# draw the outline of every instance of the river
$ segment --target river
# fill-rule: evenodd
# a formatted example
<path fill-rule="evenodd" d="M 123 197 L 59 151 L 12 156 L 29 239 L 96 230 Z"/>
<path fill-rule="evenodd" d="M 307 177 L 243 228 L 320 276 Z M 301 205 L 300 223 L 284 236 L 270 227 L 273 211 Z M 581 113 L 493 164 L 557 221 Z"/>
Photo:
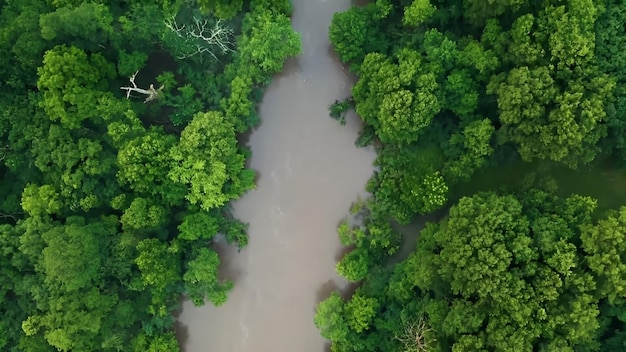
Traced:
<path fill-rule="evenodd" d="M 328 350 L 328 343 L 320 336 L 313 323 L 316 305 L 335 289 L 346 289 L 346 282 L 335 274 L 334 266 L 343 251 L 335 231 L 338 224 L 347 213 L 350 205 L 363 191 L 366 182 L 373 172 L 374 149 L 358 149 L 353 145 L 361 125 L 356 115 L 348 115 L 347 125 L 342 127 L 328 116 L 327 106 L 337 99 L 349 96 L 354 79 L 338 62 L 328 42 L 328 29 L 333 13 L 347 9 L 351 0 L 294 0 L 292 27 L 302 35 L 303 54 L 288 62 L 283 73 L 277 76 L 267 90 L 260 108 L 261 125 L 252 132 L 248 142 L 252 152 L 250 167 L 258 172 L 257 188 L 234 203 L 234 215 L 249 225 L 249 245 L 239 253 L 234 247 L 218 244 L 217 249 L 222 258 L 221 273 L 235 281 L 235 286 L 226 304 L 217 308 L 209 304 L 198 308 L 185 301 L 177 323 L 178 337 L 184 352 L 322 352 Z"/>

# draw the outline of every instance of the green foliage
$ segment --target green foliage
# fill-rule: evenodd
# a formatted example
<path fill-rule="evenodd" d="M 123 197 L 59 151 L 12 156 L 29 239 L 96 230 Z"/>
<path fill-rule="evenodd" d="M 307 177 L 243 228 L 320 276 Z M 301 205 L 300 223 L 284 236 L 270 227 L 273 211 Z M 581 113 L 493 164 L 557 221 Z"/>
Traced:
<path fill-rule="evenodd" d="M 626 13 L 624 3 L 612 0 L 574 0 L 541 2 L 464 0 L 431 2 L 418 0 L 397 2 L 381 1 L 334 15 L 329 37 L 341 60 L 349 63 L 359 78 L 352 91 L 356 111 L 365 125 L 356 144 L 374 144 L 378 150 L 377 169 L 365 188 L 372 194 L 357 228 L 342 222 L 338 230 L 341 242 L 355 247 L 338 262 L 337 272 L 362 286 L 351 298 L 359 305 L 370 298 L 374 312 L 360 323 L 351 321 L 346 309 L 351 302 L 333 296 L 321 304 L 315 321 L 323 336 L 332 340 L 332 351 L 615 351 L 624 349 L 623 238 L 624 208 L 604 216 L 595 208 L 614 196 L 621 205 L 619 180 L 611 178 L 615 194 L 596 200 L 574 195 L 564 200 L 543 191 L 529 190 L 533 184 L 563 195 L 577 191 L 568 178 L 556 178 L 558 170 L 591 168 L 606 175 L 621 174 L 614 165 L 623 163 L 626 101 L 624 53 Z M 386 260 L 395 250 L 393 232 L 385 230 L 390 218 L 407 225 L 417 216 L 445 207 L 449 197 L 457 202 L 441 222 L 426 226 L 419 236 L 416 250 L 405 259 Z M 471 195 L 477 183 L 490 192 L 463 198 L 458 194 Z M 495 177 L 506 168 L 519 172 L 513 177 Z M 496 187 L 518 194 L 493 194 Z M 530 176 L 516 186 L 520 171 Z"/>
<path fill-rule="evenodd" d="M 136 51 L 128 53 L 124 51 L 120 51 L 119 56 L 119 60 L 117 66 L 117 70 L 120 76 L 129 76 L 143 68 L 148 58 L 146 53 Z"/>
<path fill-rule="evenodd" d="M 453 149 L 450 153 L 450 160 L 444 171 L 447 176 L 455 180 L 467 180 L 474 172 L 486 164 L 486 159 L 495 151 L 490 142 L 495 129 L 489 119 L 474 121 L 465 127 L 462 133 L 453 135 L 450 140 L 450 145 Z"/>
<path fill-rule="evenodd" d="M 99 282 L 99 271 L 104 259 L 102 251 L 99 245 L 100 240 L 97 235 L 106 235 L 106 229 L 96 224 L 86 226 L 81 219 L 68 218 L 67 222 L 72 224 L 61 227 L 55 227 L 41 236 L 48 246 L 43 250 L 43 266 L 50 284 L 60 283 L 64 290 L 73 291 L 91 286 Z"/>
<path fill-rule="evenodd" d="M 148 308 L 149 313 L 156 316 L 165 316 L 169 314 L 167 306 L 171 304 L 170 300 L 174 298 L 171 294 L 177 287 L 181 277 L 181 272 L 179 254 L 177 248 L 161 241 L 157 239 L 147 239 L 140 241 L 137 245 L 137 250 L 138 254 L 135 262 L 141 273 L 140 280 L 140 284 L 144 287 L 149 288 L 152 295 L 152 299 L 151 304 Z"/>
<path fill-rule="evenodd" d="M 217 279 L 218 255 L 206 248 L 217 233 L 242 248 L 247 242 L 247 226 L 228 214 L 228 202 L 254 186 L 255 173 L 243 167 L 250 152 L 240 149 L 236 134 L 251 126 L 261 89 L 289 56 L 299 53 L 299 40 L 286 15 L 290 6 L 286 1 L 258 1 L 244 7 L 244 2 L 204 1 L 202 5 L 212 13 L 201 14 L 196 2 L 164 1 L 100 1 L 48 0 L 0 1 L 0 194 L 0 313 L 0 349 L 4 351 L 178 351 L 173 314 L 184 294 L 200 305 L 206 298 L 216 305 L 225 302 L 232 283 Z M 208 34 L 219 18 L 232 18 L 218 23 L 227 35 L 227 50 L 206 61 L 199 54 L 187 59 L 177 58 L 183 49 L 198 50 L 196 44 L 216 45 L 201 39 L 189 41 L 189 33 L 175 33 L 173 20 Z M 149 90 L 151 84 L 164 86 L 156 99 L 142 104 L 135 99 Z M 133 86 L 127 101 L 119 86 Z"/>
<path fill-rule="evenodd" d="M 77 128 L 83 120 L 90 118 L 98 118 L 93 114 L 98 110 L 94 109 L 98 99 L 104 93 L 100 90 L 107 88 L 105 80 L 113 77 L 115 73 L 114 67 L 105 60 L 100 54 L 93 54 L 89 56 L 83 51 L 75 47 L 58 46 L 44 54 L 43 65 L 38 71 L 39 75 L 37 86 L 43 93 L 44 99 L 42 104 L 46 112 L 52 121 L 59 121 L 69 128 Z"/>
<path fill-rule="evenodd" d="M 345 125 L 346 121 L 345 117 L 347 113 L 351 107 L 351 100 L 349 98 L 343 101 L 337 101 L 329 106 L 329 113 L 330 117 L 338 121 L 341 125 Z"/>
<path fill-rule="evenodd" d="M 342 298 L 334 291 L 329 298 L 320 303 L 317 308 L 314 322 L 316 327 L 320 330 L 321 335 L 325 338 L 334 341 L 342 342 L 346 340 L 348 326 L 344 314 L 345 307 Z"/>
<path fill-rule="evenodd" d="M 402 20 L 403 24 L 407 26 L 418 27 L 424 23 L 431 18 L 437 9 L 430 3 L 430 0 L 414 0 L 409 6 L 405 7 L 404 11 L 404 15 Z"/>
<path fill-rule="evenodd" d="M 323 336 L 332 340 L 333 348 L 342 351 L 365 351 L 370 341 L 379 349 L 394 350 L 401 346 L 407 350 L 407 340 L 429 345 L 431 350 L 505 350 L 510 351 L 560 348 L 568 350 L 598 346 L 600 302 L 605 299 L 613 300 L 624 295 L 614 290 L 620 279 L 620 247 L 616 239 L 625 233 L 613 215 L 593 226 L 591 218 L 596 206 L 594 199 L 578 196 L 562 199 L 541 191 L 531 190 L 522 197 L 484 193 L 462 199 L 450 209 L 448 217 L 436 224 L 429 225 L 421 232 L 416 249 L 408 258 L 389 269 L 371 269 L 362 287 L 346 303 L 335 294 L 318 306 L 316 324 Z M 588 266 L 577 246 L 582 243 L 588 258 Z M 422 314 L 427 318 L 427 323 L 414 320 Z M 392 270 L 390 275 L 381 274 L 380 270 Z M 601 260 L 600 252 L 609 256 Z M 607 272 L 608 265 L 616 269 Z"/>
<path fill-rule="evenodd" d="M 593 226 L 588 226 L 583 229 L 581 236 L 582 246 L 587 254 L 586 261 L 588 265 L 597 277 L 598 287 L 598 295 L 601 297 L 607 297 L 609 303 L 614 304 L 619 299 L 623 299 L 626 295 L 626 288 L 624 280 L 626 273 L 626 244 L 625 240 L 626 232 L 626 208 L 622 207 L 618 214 L 611 215 L 606 219 L 599 221 L 597 225 Z"/>
<path fill-rule="evenodd" d="M 245 176 L 244 164 L 245 160 L 244 155 L 238 150 L 234 127 L 220 112 L 209 112 L 197 114 L 188 126 L 183 130 L 179 144 L 171 149 L 172 166 L 169 176 L 172 181 L 188 186 L 186 198 L 191 204 L 199 204 L 202 209 L 207 211 L 223 205 L 229 200 L 238 198 L 240 194 L 254 186 L 250 179 Z"/>
<path fill-rule="evenodd" d="M 251 29 L 250 33 L 242 38 L 240 45 L 241 56 L 249 60 L 251 64 L 259 67 L 264 74 L 271 75 L 280 71 L 286 59 L 295 56 L 301 52 L 301 45 L 299 35 L 291 29 L 291 24 L 289 18 L 283 14 L 273 12 L 267 9 L 263 10 L 258 8 L 249 14 L 246 20 Z"/>
<path fill-rule="evenodd" d="M 345 306 L 345 310 L 348 317 L 348 326 L 357 333 L 360 333 L 369 329 L 369 325 L 375 314 L 377 302 L 374 298 L 366 298 L 359 295 L 355 294 Z"/>
<path fill-rule="evenodd" d="M 368 54 L 360 68 L 360 79 L 353 89 L 353 93 L 357 112 L 365 122 L 374 126 L 381 141 L 388 143 L 409 143 L 414 142 L 441 109 L 438 97 L 434 94 L 439 89 L 434 74 L 425 72 L 421 64 L 420 55 L 414 51 L 406 50 L 398 54 L 398 64 L 393 64 L 381 54 L 376 53 Z"/>
<path fill-rule="evenodd" d="M 352 7 L 348 11 L 334 13 L 329 32 L 329 38 L 340 58 L 343 62 L 360 61 L 365 56 L 364 47 L 367 38 L 368 28 L 368 18 L 366 12 L 361 9 L 356 7 Z"/>
<path fill-rule="evenodd" d="M 225 19 L 233 17 L 241 11 L 243 3 L 243 0 L 234 0 L 236 1 L 228 0 L 198 0 L 201 10 L 213 13 L 216 17 Z"/>
<path fill-rule="evenodd" d="M 180 351 L 176 337 L 173 332 L 165 332 L 167 333 L 162 333 L 155 336 L 149 336 L 143 333 L 138 336 L 133 342 L 133 352 L 153 352 L 170 351 L 175 352 Z"/>
<path fill-rule="evenodd" d="M 174 147 L 176 141 L 174 137 L 165 135 L 157 129 L 152 129 L 146 133 L 125 143 L 118 151 L 117 162 L 119 169 L 117 176 L 120 184 L 127 185 L 137 193 L 160 197 L 167 205 L 175 205 L 180 204 L 185 192 L 183 187 L 174 183 L 170 179 L 163 177 L 169 171 L 171 162 L 170 150 Z"/>
<path fill-rule="evenodd" d="M 364 250 L 353 250 L 344 256 L 338 263 L 336 267 L 337 273 L 351 282 L 357 282 L 363 279 L 367 274 L 369 267 L 369 262 L 367 254 Z"/>
<path fill-rule="evenodd" d="M 219 226 L 218 219 L 204 212 L 199 212 L 187 215 L 183 219 L 182 223 L 178 227 L 180 233 L 178 238 L 189 241 L 202 240 L 209 240 L 217 234 L 219 230 Z"/>
<path fill-rule="evenodd" d="M 524 3 L 524 0 L 495 0 L 491 1 L 477 0 L 463 0 L 463 5 L 465 9 L 465 14 L 472 23 L 482 23 L 487 19 L 501 15 L 508 11 L 515 11 L 521 8 Z"/>
<path fill-rule="evenodd" d="M 22 196 L 21 206 L 27 213 L 33 216 L 39 216 L 59 213 L 63 207 L 63 203 L 59 200 L 59 195 L 51 185 L 38 186 L 30 184 L 25 187 Z"/>
<path fill-rule="evenodd" d="M 220 262 L 217 253 L 207 248 L 198 248 L 194 250 L 193 259 L 189 260 L 186 271 L 183 276 L 186 291 L 195 305 L 203 305 L 205 296 L 215 305 L 218 306 L 226 302 L 227 297 L 226 294 L 232 287 L 232 282 L 220 283 L 218 280 L 218 267 Z"/>
<path fill-rule="evenodd" d="M 108 7 L 106 5 L 87 2 L 83 2 L 75 7 L 61 7 L 54 11 L 41 16 L 39 20 L 41 30 L 41 34 L 44 39 L 61 43 L 73 41 L 75 45 L 85 48 L 94 49 L 108 41 L 110 33 L 114 30 L 112 25 L 113 19 Z"/>

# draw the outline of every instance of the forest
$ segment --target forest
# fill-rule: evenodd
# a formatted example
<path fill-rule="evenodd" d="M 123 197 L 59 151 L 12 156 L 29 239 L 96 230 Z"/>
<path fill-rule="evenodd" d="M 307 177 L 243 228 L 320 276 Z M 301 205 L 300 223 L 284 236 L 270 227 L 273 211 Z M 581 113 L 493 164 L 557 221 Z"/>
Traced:
<path fill-rule="evenodd" d="M 378 0 L 334 14 L 328 37 L 338 56 L 358 78 L 350 96 L 330 106 L 330 115 L 343 123 L 347 110 L 354 109 L 364 124 L 357 146 L 373 145 L 378 153 L 376 171 L 368 183 L 369 199 L 355 203 L 350 216 L 337 229 L 340 240 L 349 250 L 337 264 L 336 272 L 359 286 L 354 293 L 336 292 L 318 305 L 314 322 L 322 336 L 332 341 L 333 352 L 526 351 L 626 351 L 626 195 L 626 143 L 626 4 L 617 0 Z M 428 215 L 436 217 L 419 232 L 403 233 L 402 228 Z M 403 259 L 396 256 L 407 237 L 417 238 L 417 243 Z"/>
<path fill-rule="evenodd" d="M 291 6 L 288 0 L 92 0 L 0 0 L 0 316 L 0 351 L 69 351 L 76 352 L 107 351 L 167 352 L 180 350 L 173 329 L 175 312 L 184 296 L 197 305 L 224 303 L 233 283 L 218 278 L 219 255 L 207 245 L 218 236 L 241 248 L 247 244 L 246 225 L 232 216 L 228 203 L 254 187 L 255 172 L 245 167 L 251 152 L 239 143 L 239 136 L 259 123 L 256 108 L 265 88 L 287 60 L 301 52 L 300 36 L 291 29 Z"/>

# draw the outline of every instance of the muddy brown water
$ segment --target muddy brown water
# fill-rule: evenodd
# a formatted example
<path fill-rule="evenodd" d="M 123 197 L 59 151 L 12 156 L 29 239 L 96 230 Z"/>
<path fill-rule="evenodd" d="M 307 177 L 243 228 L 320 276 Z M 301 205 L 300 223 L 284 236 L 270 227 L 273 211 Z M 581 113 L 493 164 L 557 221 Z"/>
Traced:
<path fill-rule="evenodd" d="M 198 308 L 185 301 L 177 323 L 178 338 L 184 352 L 322 352 L 328 350 L 328 342 L 320 336 L 313 323 L 316 305 L 334 290 L 347 288 L 346 282 L 335 274 L 335 264 L 343 249 L 334 231 L 354 200 L 363 194 L 364 185 L 372 173 L 375 153 L 372 149 L 357 149 L 354 145 L 360 126 L 357 116 L 349 115 L 347 125 L 342 127 L 328 116 L 327 106 L 337 99 L 349 96 L 354 79 L 338 62 L 328 43 L 328 27 L 333 13 L 347 9 L 351 5 L 349 0 L 295 0 L 292 22 L 295 29 L 302 35 L 303 54 L 288 62 L 283 73 L 276 77 L 267 90 L 260 108 L 262 123 L 250 136 L 248 143 L 252 151 L 250 166 L 258 172 L 257 189 L 248 193 L 234 203 L 234 215 L 249 225 L 249 245 L 238 253 L 236 248 L 218 243 L 217 248 L 222 257 L 221 274 L 236 282 L 227 303 L 217 308 L 209 304 Z"/>

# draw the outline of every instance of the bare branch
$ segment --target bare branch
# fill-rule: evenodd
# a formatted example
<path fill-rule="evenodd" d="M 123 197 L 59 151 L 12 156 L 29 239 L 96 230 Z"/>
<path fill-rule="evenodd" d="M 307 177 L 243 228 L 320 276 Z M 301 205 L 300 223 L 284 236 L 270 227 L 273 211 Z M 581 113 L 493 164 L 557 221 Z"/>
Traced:
<path fill-rule="evenodd" d="M 164 22 L 167 28 L 169 29 L 182 39 L 183 37 L 184 36 L 180 33 L 185 31 L 185 24 L 181 27 L 179 27 L 177 23 L 175 21 L 174 17 L 165 20 Z"/>
<path fill-rule="evenodd" d="M 10 146 L 9 145 L 5 145 L 5 146 L 0 147 L 0 161 L 2 161 L 6 158 L 8 154 L 11 150 Z"/>
<path fill-rule="evenodd" d="M 0 219 L 10 219 L 17 223 L 17 219 L 15 215 L 19 214 L 23 214 L 23 212 L 19 212 L 21 213 L 12 214 L 8 214 L 0 213 Z"/>
<path fill-rule="evenodd" d="M 191 57 L 195 55 L 207 53 L 217 60 L 218 58 L 214 50 L 218 50 L 223 54 L 234 51 L 235 46 L 234 39 L 234 31 L 230 28 L 224 25 L 221 20 L 217 20 L 211 28 L 208 20 L 201 20 L 195 17 L 193 18 L 194 22 L 190 27 L 176 23 L 175 17 L 164 20 L 165 26 L 173 32 L 184 41 L 188 42 L 189 49 L 187 52 L 177 55 L 178 59 L 183 59 Z"/>
<path fill-rule="evenodd" d="M 154 100 L 159 98 L 161 92 L 164 87 L 162 85 L 159 89 L 155 89 L 153 84 L 150 85 L 149 89 L 138 88 L 135 82 L 135 78 L 139 71 L 136 71 L 129 79 L 133 87 L 121 87 L 119 88 L 126 91 L 127 100 L 130 96 L 131 92 L 137 92 L 148 96 L 145 98 L 144 103 Z"/>
<path fill-rule="evenodd" d="M 394 337 L 403 344 L 404 350 L 406 352 L 427 352 L 431 350 L 433 343 L 437 340 L 432 337 L 432 329 L 427 324 L 426 320 L 422 315 L 417 322 L 413 321 L 409 322 L 405 325 L 405 330 L 400 334 L 396 334 Z"/>

